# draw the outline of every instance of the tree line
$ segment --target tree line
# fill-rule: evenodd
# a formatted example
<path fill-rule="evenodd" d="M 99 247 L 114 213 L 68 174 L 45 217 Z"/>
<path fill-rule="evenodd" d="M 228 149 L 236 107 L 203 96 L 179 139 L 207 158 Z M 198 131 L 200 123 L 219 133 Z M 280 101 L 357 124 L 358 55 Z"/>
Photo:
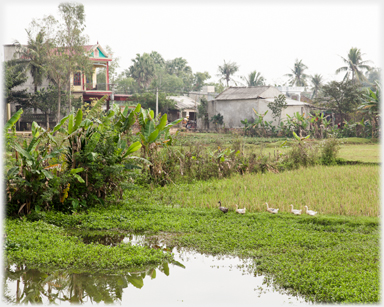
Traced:
<path fill-rule="evenodd" d="M 5 101 L 18 103 L 24 109 L 41 110 L 46 116 L 48 124 L 50 115 L 55 115 L 57 121 L 73 109 L 78 109 L 82 105 L 82 100 L 74 100 L 71 94 L 70 75 L 76 71 L 81 71 L 87 75 L 92 73 L 92 65 L 83 46 L 88 43 L 88 37 L 84 34 L 85 24 L 84 6 L 80 4 L 63 3 L 59 5 L 60 20 L 56 20 L 52 15 L 39 20 L 34 20 L 27 31 L 28 41 L 26 47 L 16 41 L 18 59 L 5 63 Z M 239 66 L 236 62 L 226 61 L 218 67 L 219 82 L 208 82 L 211 77 L 207 71 L 194 73 L 187 60 L 181 57 L 166 60 L 156 51 L 136 55 L 130 67 L 118 74 L 119 58 L 113 58 L 112 47 L 106 46 L 106 50 L 113 59 L 109 68 L 110 78 L 115 93 L 132 94 L 132 99 L 147 108 L 155 105 L 155 92 L 159 91 L 159 102 L 160 112 L 166 112 L 174 107 L 175 103 L 165 98 L 170 95 L 181 95 L 194 91 L 200 91 L 204 85 L 215 85 L 215 92 L 219 93 L 232 84 L 250 87 L 266 85 L 266 80 L 259 71 L 253 70 L 248 75 L 237 77 L 236 74 L 239 70 Z M 380 69 L 369 66 L 370 61 L 363 60 L 364 55 L 359 48 L 351 48 L 347 56 L 341 58 L 345 65 L 337 69 L 335 74 L 346 72 L 341 82 L 331 81 L 326 84 L 321 74 L 308 75 L 305 71 L 309 68 L 300 60 L 296 60 L 290 73 L 283 75 L 289 78 L 287 84 L 291 86 L 307 87 L 311 93 L 310 97 L 315 104 L 335 109 L 339 114 L 346 114 L 356 108 L 365 89 L 376 90 L 380 75 Z M 24 90 L 14 90 L 17 86 L 26 82 L 28 71 L 31 75 L 34 88 L 32 94 Z M 104 83 L 106 79 L 106 71 L 97 71 L 97 83 Z M 51 85 L 46 88 L 40 88 L 47 78 Z"/>

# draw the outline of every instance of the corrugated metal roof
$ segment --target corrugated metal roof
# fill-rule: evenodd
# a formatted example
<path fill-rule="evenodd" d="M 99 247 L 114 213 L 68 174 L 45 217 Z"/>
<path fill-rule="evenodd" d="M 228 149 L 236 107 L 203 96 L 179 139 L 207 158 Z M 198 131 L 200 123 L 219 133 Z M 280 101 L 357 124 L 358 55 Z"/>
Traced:
<path fill-rule="evenodd" d="M 306 105 L 311 106 L 311 104 L 303 102 L 296 100 L 286 98 L 287 105 L 290 106 L 304 106 Z M 264 101 L 270 102 L 274 102 L 274 99 L 270 98 L 267 98 L 263 100 L 266 100 Z"/>
<path fill-rule="evenodd" d="M 188 109 L 195 109 L 199 103 L 198 101 L 196 104 L 196 101 L 189 97 L 185 96 L 168 96 L 167 99 L 171 99 L 177 102 L 176 107 L 181 110 Z"/>
<path fill-rule="evenodd" d="M 246 99 L 256 99 L 259 97 L 263 97 L 262 94 L 268 89 L 272 87 L 270 86 L 258 86 L 254 87 L 230 87 L 224 91 L 215 98 L 215 100 L 227 100 Z"/>

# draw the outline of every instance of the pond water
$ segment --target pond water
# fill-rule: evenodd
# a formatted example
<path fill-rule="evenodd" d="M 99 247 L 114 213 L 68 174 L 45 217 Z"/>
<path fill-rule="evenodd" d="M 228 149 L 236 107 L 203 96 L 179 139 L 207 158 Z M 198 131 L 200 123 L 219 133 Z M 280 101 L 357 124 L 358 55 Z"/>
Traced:
<path fill-rule="evenodd" d="M 133 272 L 128 271 L 117 274 L 104 274 L 99 272 L 87 273 L 70 273 L 64 270 L 52 271 L 48 274 L 35 269 L 30 269 L 23 267 L 10 266 L 5 268 L 3 300 L 8 303 L 20 303 L 33 302 L 46 304 L 53 303 L 65 306 L 75 303 L 86 304 L 111 304 L 142 306 L 237 306 L 253 306 L 257 304 L 278 306 L 285 305 L 294 306 L 311 304 L 302 298 L 282 293 L 263 283 L 264 276 L 254 276 L 251 267 L 252 261 L 235 257 L 216 257 L 202 254 L 189 250 L 166 246 L 159 240 L 149 242 L 142 236 L 134 236 L 114 235 L 107 238 L 101 236 L 83 237 L 84 242 L 98 241 L 108 245 L 123 244 L 138 244 L 166 250 L 170 250 L 174 253 L 176 262 L 172 263 L 164 263 L 159 266 Z"/>

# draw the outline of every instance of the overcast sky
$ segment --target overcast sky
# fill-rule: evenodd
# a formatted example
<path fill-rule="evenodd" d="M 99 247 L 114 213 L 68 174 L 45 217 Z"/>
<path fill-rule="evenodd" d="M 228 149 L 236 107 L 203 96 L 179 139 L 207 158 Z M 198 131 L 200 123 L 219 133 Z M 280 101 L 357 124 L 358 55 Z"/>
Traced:
<path fill-rule="evenodd" d="M 238 2 L 222 1 L 185 1 L 183 5 L 173 1 L 88 1 L 78 1 L 85 5 L 86 21 L 86 32 L 92 45 L 98 42 L 103 46 L 109 45 L 120 60 L 120 70 L 128 69 L 137 53 L 157 51 L 167 60 L 182 57 L 186 59 L 194 72 L 208 71 L 211 76 L 211 82 L 217 81 L 218 66 L 223 64 L 224 60 L 236 62 L 240 67 L 237 76 L 245 75 L 254 70 L 259 71 L 267 80 L 268 84 L 281 84 L 287 81 L 285 74 L 289 73 L 297 58 L 308 66 L 307 74 L 322 74 L 326 80 L 342 80 L 343 74 L 335 75 L 335 69 L 345 65 L 339 56 L 347 57 L 350 47 L 359 47 L 364 54 L 363 59 L 372 61 L 372 66 L 382 67 L 382 30 L 383 7 L 379 1 L 337 1 L 329 2 L 311 1 L 312 5 L 302 1 L 242 1 Z M 58 18 L 58 6 L 62 1 L 39 2 L 34 1 L 9 0 L 1 4 L 1 44 L 10 44 L 17 40 L 23 43 L 27 42 L 26 30 L 32 20 L 51 14 Z M 3 61 L 3 48 L 0 55 Z"/>

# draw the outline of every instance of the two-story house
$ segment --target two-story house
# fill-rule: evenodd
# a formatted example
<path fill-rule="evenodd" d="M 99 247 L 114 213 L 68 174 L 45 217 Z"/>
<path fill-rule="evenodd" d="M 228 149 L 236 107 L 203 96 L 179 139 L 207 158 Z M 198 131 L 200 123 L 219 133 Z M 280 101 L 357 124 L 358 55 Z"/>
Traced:
<path fill-rule="evenodd" d="M 92 45 L 87 45 L 83 46 L 85 53 L 90 55 L 90 59 L 92 66 L 92 74 L 89 76 L 85 76 L 85 74 L 80 71 L 74 72 L 70 75 L 71 93 L 75 99 L 81 97 L 84 102 L 89 102 L 93 99 L 99 99 L 105 95 L 108 95 L 106 108 L 109 109 L 111 101 L 126 101 L 130 99 L 131 95 L 113 93 L 113 84 L 110 83 L 109 74 L 109 66 L 112 60 L 111 56 L 105 51 L 99 43 Z M 29 130 L 32 122 L 34 121 L 45 126 L 46 119 L 42 113 L 38 110 L 37 114 L 23 114 L 17 127 L 22 130 Z M 13 59 L 18 58 L 17 52 L 17 45 L 14 44 L 10 45 L 4 45 L 4 61 L 8 61 Z M 28 81 L 14 89 L 19 90 L 26 89 L 30 93 L 34 92 L 34 87 L 31 73 L 27 71 Z M 97 82 L 97 73 L 100 69 L 105 70 L 105 80 L 101 80 L 104 82 Z M 7 118 L 17 111 L 19 107 L 15 104 L 10 106 L 10 112 L 7 112 Z M 47 78 L 38 89 L 46 87 L 51 83 Z M 55 116 L 51 116 L 50 121 L 50 126 L 54 125 L 56 120 Z"/>

